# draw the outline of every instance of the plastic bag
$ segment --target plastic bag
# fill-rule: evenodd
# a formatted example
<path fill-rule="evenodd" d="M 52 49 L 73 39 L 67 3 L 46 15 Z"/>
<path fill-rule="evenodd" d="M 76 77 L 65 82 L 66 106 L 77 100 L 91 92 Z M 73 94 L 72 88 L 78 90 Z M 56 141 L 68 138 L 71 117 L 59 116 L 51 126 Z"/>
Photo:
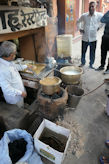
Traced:
<path fill-rule="evenodd" d="M 27 131 L 19 129 L 12 129 L 14 130 L 10 130 L 5 132 L 3 137 L 0 141 L 0 164 L 12 164 L 11 158 L 10 158 L 9 154 L 9 150 L 8 145 L 9 143 L 19 139 L 24 138 L 25 141 L 27 142 L 25 155 L 17 162 L 27 162 L 27 164 L 32 157 L 34 153 L 33 154 L 34 149 L 33 144 L 33 139 L 32 137 Z M 38 164 L 42 164 L 40 157 L 39 157 L 36 152 L 35 159 L 35 160 L 38 159 Z M 30 164 L 34 164 L 34 160 L 33 159 L 33 163 Z"/>
<path fill-rule="evenodd" d="M 39 154 L 38 156 L 37 152 L 34 151 L 32 155 L 28 161 L 27 160 L 28 164 L 43 164 L 41 160 Z"/>

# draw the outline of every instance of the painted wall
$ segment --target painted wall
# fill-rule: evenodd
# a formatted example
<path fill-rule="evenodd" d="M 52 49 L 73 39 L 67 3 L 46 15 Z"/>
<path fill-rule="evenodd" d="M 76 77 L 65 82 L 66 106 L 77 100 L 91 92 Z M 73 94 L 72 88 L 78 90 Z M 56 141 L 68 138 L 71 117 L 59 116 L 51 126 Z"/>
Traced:
<path fill-rule="evenodd" d="M 84 0 L 84 12 L 88 12 L 89 4 L 89 0 Z"/>
<path fill-rule="evenodd" d="M 103 13 L 107 12 L 109 9 L 109 0 L 103 0 L 102 5 L 102 9 Z"/>
<path fill-rule="evenodd" d="M 65 32 L 66 34 L 70 34 L 74 35 L 74 34 L 75 28 L 74 30 L 75 26 L 74 24 L 75 22 L 75 15 L 76 11 L 75 6 L 75 1 L 67 0 L 65 2 Z"/>

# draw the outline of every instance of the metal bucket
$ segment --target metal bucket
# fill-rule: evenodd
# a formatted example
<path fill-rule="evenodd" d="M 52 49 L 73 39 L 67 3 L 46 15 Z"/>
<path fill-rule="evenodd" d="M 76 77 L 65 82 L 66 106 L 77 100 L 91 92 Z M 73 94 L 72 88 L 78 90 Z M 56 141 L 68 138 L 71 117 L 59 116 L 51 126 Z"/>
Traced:
<path fill-rule="evenodd" d="M 76 108 L 81 98 L 84 93 L 84 90 L 81 88 L 77 86 L 71 85 L 72 86 L 68 86 L 67 91 L 68 89 L 68 106 L 72 108 Z"/>

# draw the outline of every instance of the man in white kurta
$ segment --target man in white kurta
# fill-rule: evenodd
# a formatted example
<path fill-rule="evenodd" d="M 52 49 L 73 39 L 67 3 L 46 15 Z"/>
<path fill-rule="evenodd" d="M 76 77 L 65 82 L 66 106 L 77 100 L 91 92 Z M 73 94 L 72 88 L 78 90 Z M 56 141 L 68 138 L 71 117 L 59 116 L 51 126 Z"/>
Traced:
<path fill-rule="evenodd" d="M 26 66 L 22 67 L 19 65 L 15 65 L 12 61 L 15 57 L 16 49 L 16 45 L 13 43 L 8 41 L 4 41 L 6 42 L 3 42 L 0 48 L 0 86 L 2 90 L 4 97 L 7 103 L 11 104 L 15 104 L 19 107 L 23 107 L 23 102 L 24 96 L 25 98 L 27 94 L 26 93 L 22 80 L 18 71 L 26 68 Z"/>
<path fill-rule="evenodd" d="M 90 47 L 90 58 L 89 67 L 93 69 L 93 65 L 95 60 L 95 54 L 97 38 L 97 32 L 103 25 L 102 23 L 101 25 L 100 19 L 102 18 L 103 14 L 99 12 L 95 12 L 96 6 L 95 2 L 90 2 L 89 5 L 89 12 L 82 14 L 82 16 L 78 19 L 77 23 L 77 27 L 80 32 L 82 35 L 82 42 L 81 59 L 81 66 L 84 66 L 86 62 L 85 57 L 88 46 Z"/>

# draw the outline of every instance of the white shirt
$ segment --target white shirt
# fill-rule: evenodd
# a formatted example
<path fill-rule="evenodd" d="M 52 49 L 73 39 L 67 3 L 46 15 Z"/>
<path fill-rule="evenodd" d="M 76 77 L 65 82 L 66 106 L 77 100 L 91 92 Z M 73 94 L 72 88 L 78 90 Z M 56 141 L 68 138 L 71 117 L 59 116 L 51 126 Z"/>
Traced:
<path fill-rule="evenodd" d="M 95 13 L 91 16 L 88 11 L 87 13 L 85 13 L 79 18 L 77 22 L 77 27 L 79 31 L 80 29 L 84 30 L 84 33 L 82 35 L 82 40 L 87 42 L 89 42 L 87 41 L 92 42 L 97 40 L 97 31 L 99 27 L 100 29 L 103 25 L 100 21 L 100 20 L 103 15 L 102 13 L 98 12 L 93 12 Z"/>
<path fill-rule="evenodd" d="M 20 65 L 17 65 L 12 62 L 7 61 L 1 58 L 0 59 L 0 86 L 3 92 L 4 97 L 7 103 L 11 104 L 15 104 L 23 100 L 23 97 L 21 95 L 23 91 L 25 91 L 23 83 L 20 75 L 18 71 L 18 70 L 22 70 L 26 68 L 27 66 L 24 65 L 22 68 Z"/>

